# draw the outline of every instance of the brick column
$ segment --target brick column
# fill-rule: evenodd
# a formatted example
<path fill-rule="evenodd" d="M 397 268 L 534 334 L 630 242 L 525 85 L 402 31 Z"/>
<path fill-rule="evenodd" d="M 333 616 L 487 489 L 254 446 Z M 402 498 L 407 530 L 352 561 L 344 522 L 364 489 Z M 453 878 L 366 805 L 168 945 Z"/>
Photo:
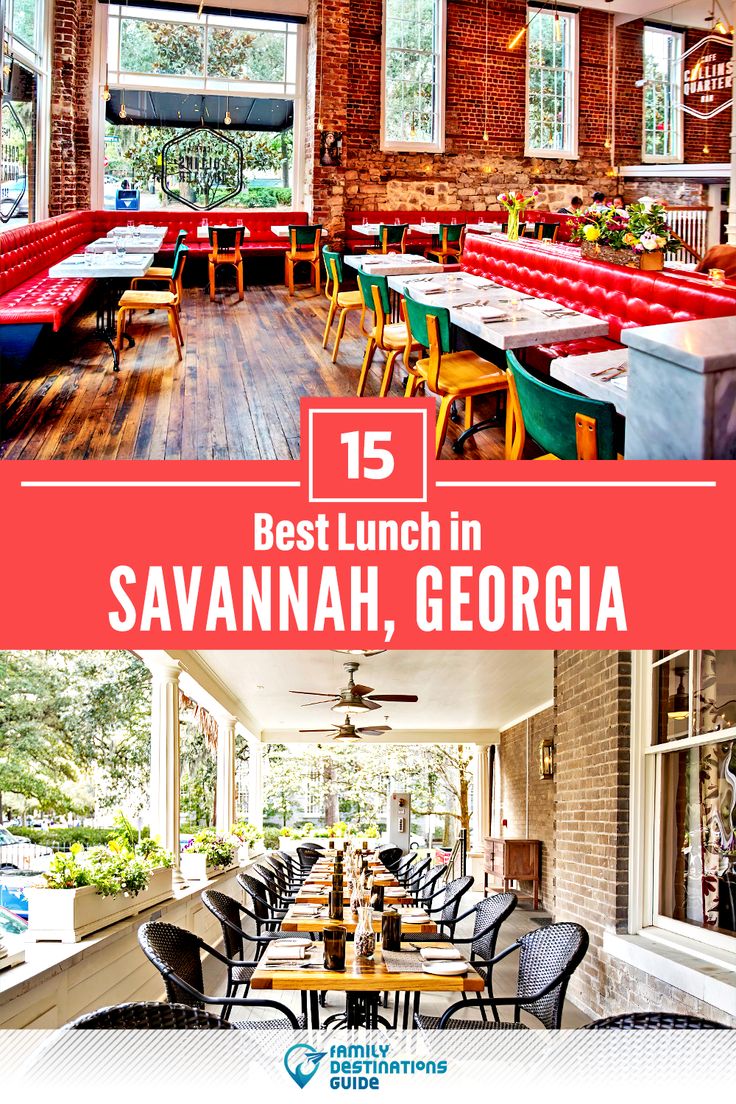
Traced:
<path fill-rule="evenodd" d="M 52 50 L 49 214 L 54 215 L 90 206 L 91 192 L 91 159 L 90 122 L 92 98 L 92 69 L 96 0 L 56 0 L 53 15 Z"/>
<path fill-rule="evenodd" d="M 350 40 L 349 26 L 350 8 L 348 0 L 310 0 L 307 75 L 307 107 L 305 153 L 305 200 L 315 222 L 321 222 L 328 230 L 331 240 L 339 240 L 345 229 L 345 175 L 351 138 L 347 131 L 347 116 Z M 324 131 L 339 131 L 343 137 L 341 166 L 321 166 L 319 162 L 320 152 L 320 121 Z"/>

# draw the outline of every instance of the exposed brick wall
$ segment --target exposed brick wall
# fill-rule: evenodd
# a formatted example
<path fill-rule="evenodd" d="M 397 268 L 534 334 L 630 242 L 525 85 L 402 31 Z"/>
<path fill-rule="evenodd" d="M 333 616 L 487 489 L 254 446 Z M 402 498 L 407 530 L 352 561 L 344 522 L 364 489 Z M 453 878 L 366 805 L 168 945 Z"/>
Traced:
<path fill-rule="evenodd" d="M 502 833 L 505 837 L 538 839 L 542 840 L 542 859 L 540 892 L 541 906 L 549 911 L 554 910 L 553 850 L 555 811 L 555 781 L 539 779 L 539 745 L 542 738 L 554 737 L 554 709 L 551 707 L 501 732 L 500 741 L 501 785 L 501 818 L 508 822 Z"/>
<path fill-rule="evenodd" d="M 51 216 L 90 206 L 91 165 L 90 123 L 92 58 L 96 0 L 55 0 L 53 11 L 53 26 L 49 211 Z"/>

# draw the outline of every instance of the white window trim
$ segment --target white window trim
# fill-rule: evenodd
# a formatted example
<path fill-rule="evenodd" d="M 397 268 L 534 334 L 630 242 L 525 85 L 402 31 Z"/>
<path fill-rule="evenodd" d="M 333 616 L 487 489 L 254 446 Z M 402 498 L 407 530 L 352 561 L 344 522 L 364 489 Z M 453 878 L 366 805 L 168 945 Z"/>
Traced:
<path fill-rule="evenodd" d="M 529 139 L 530 127 L 529 107 L 530 71 L 529 36 L 527 32 L 526 51 L 526 72 L 525 83 L 526 99 L 524 156 L 560 160 L 577 160 L 579 156 L 579 89 L 580 67 L 580 24 L 578 12 L 562 11 L 560 15 L 572 21 L 574 29 L 571 36 L 572 54 L 573 86 L 571 99 L 573 111 L 570 127 L 570 147 L 565 150 L 556 150 L 538 149 L 532 146 Z M 533 13 L 542 11 L 539 7 L 527 8 L 527 24 L 532 17 Z"/>
<path fill-rule="evenodd" d="M 383 0 L 382 12 L 381 61 L 381 105 L 380 128 L 380 151 L 385 152 L 412 152 L 445 153 L 446 79 L 447 27 L 447 0 L 439 0 L 439 24 L 438 28 L 439 46 L 439 61 L 437 75 L 436 91 L 438 107 L 437 112 L 437 137 L 434 143 L 389 141 L 386 137 L 386 16 L 387 0 Z"/>
<path fill-rule="evenodd" d="M 677 106 L 675 117 L 677 121 L 677 152 L 671 156 L 660 156 L 646 152 L 646 136 L 645 115 L 646 85 L 642 89 L 642 131 L 641 140 L 642 160 L 643 164 L 679 165 L 684 161 L 684 114 Z M 642 48 L 646 30 L 659 31 L 669 34 L 676 35 L 680 41 L 680 63 L 678 77 L 678 85 L 679 89 L 678 104 L 681 100 L 681 94 L 683 75 L 683 67 L 682 56 L 685 40 L 684 32 L 645 25 L 642 35 Z"/>
<path fill-rule="evenodd" d="M 35 204 L 34 221 L 40 221 L 48 217 L 49 209 L 50 146 L 51 116 L 51 52 L 53 21 L 53 5 L 50 0 L 45 0 L 40 25 L 41 40 L 37 50 L 30 50 L 19 40 L 9 37 L 9 49 L 16 61 L 37 76 L 37 104 L 35 166 Z M 0 232 L 8 227 L 0 224 Z"/>
<path fill-rule="evenodd" d="M 702 929 L 659 915 L 656 906 L 658 882 L 657 826 L 660 812 L 656 805 L 656 774 L 663 747 L 694 746 L 712 741 L 713 733 L 657 746 L 653 741 L 653 651 L 634 651 L 632 655 L 631 753 L 630 768 L 629 871 L 628 934 L 605 932 L 603 948 L 606 953 L 731 1015 L 736 1016 L 736 938 Z"/>

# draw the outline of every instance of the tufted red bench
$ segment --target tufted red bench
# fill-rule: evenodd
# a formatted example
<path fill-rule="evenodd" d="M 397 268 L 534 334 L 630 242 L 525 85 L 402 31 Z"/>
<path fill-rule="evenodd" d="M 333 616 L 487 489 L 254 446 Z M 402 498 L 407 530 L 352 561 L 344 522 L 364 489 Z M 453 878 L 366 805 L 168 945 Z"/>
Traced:
<path fill-rule="evenodd" d="M 48 277 L 49 268 L 96 238 L 105 235 L 112 227 L 130 222 L 166 225 L 167 231 L 162 252 L 171 252 L 179 229 L 186 229 L 191 254 L 207 254 L 210 241 L 197 238 L 197 229 L 204 216 L 196 211 L 134 211 L 80 210 L 0 233 L 0 356 L 26 357 L 46 325 L 57 333 L 76 312 L 93 289 L 95 281 L 86 278 L 54 279 Z M 245 254 L 275 256 L 283 254 L 288 247 L 288 240 L 276 237 L 269 228 L 273 225 L 305 224 L 309 221 L 306 212 L 275 210 L 251 211 L 228 211 L 210 212 L 207 217 L 211 223 L 225 225 L 245 224 L 252 233 L 243 246 Z"/>
<path fill-rule="evenodd" d="M 453 219 L 458 223 L 466 223 L 469 228 L 477 222 L 494 222 L 505 224 L 508 214 L 504 209 L 472 211 L 459 209 L 428 211 L 406 210 L 369 210 L 349 211 L 345 213 L 345 244 L 347 249 L 360 251 L 373 244 L 371 239 L 353 228 L 364 221 L 374 224 L 391 224 L 397 221 L 401 224 L 416 225 L 425 222 L 452 223 Z M 559 224 L 558 241 L 569 241 L 571 229 L 570 223 L 575 221 L 571 216 L 529 209 L 526 216 L 528 222 L 555 222 Z M 411 232 L 407 237 L 407 247 L 410 251 L 423 253 L 431 244 L 431 237 Z"/>
<path fill-rule="evenodd" d="M 736 314 L 736 285 L 714 287 L 707 281 L 671 271 L 651 272 L 583 259 L 575 246 L 530 241 L 509 242 L 505 237 L 470 234 L 466 239 L 462 267 L 476 275 L 481 275 L 522 292 L 530 292 L 606 320 L 609 325 L 609 336 L 540 346 L 527 351 L 526 360 L 533 367 L 546 369 L 555 357 L 600 351 L 620 347 L 619 340 L 622 329 Z"/>

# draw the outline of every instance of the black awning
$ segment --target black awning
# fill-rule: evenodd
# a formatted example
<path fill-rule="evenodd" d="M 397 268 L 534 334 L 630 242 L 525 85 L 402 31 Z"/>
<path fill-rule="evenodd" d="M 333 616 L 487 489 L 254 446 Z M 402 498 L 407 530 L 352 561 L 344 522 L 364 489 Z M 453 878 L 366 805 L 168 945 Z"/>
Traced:
<path fill-rule="evenodd" d="M 119 118 L 124 95 L 120 89 L 110 89 L 110 99 L 106 105 L 106 120 L 113 125 L 141 125 L 174 127 L 187 129 L 201 124 L 226 131 L 279 132 L 293 127 L 294 105 L 292 100 L 216 95 L 184 95 L 180 93 L 137 90 L 124 90 L 126 118 Z M 228 127 L 224 123 L 225 114 L 229 110 L 232 122 Z"/>

